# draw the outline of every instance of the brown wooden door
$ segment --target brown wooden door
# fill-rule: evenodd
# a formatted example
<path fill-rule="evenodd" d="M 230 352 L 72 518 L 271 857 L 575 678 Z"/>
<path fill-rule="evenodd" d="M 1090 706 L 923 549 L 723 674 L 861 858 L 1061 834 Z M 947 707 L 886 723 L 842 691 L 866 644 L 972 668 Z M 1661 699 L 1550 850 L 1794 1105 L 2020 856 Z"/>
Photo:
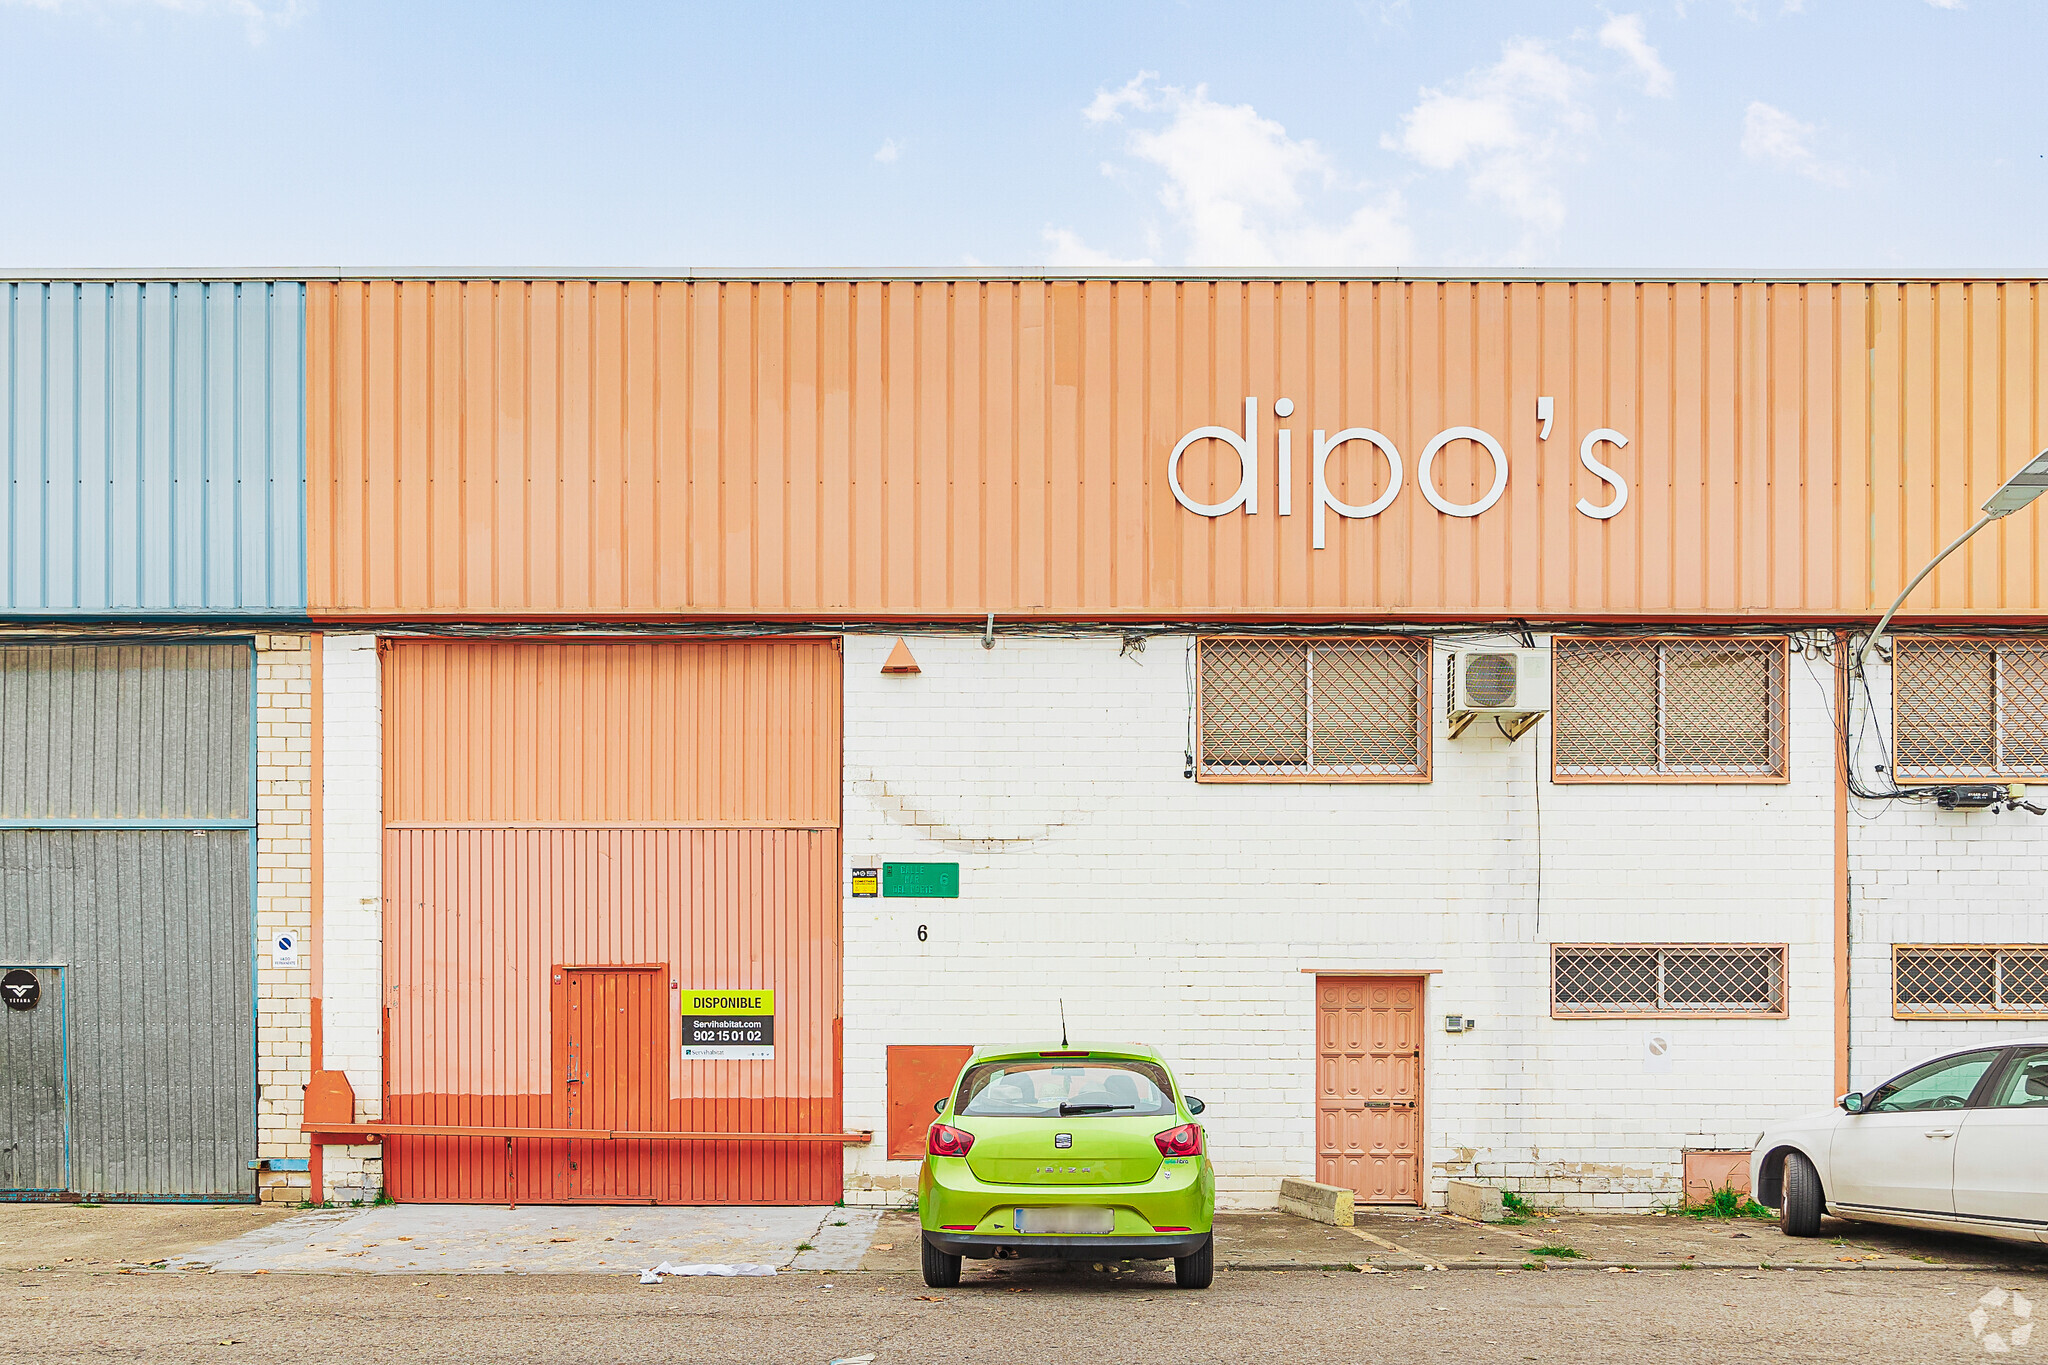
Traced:
<path fill-rule="evenodd" d="M 1318 979 L 1317 1181 L 1352 1189 L 1361 1203 L 1420 1203 L 1423 982 L 1420 978 L 1324 977 Z"/>
<path fill-rule="evenodd" d="M 563 1080 L 564 1127 L 602 1131 L 663 1129 L 668 1108 L 670 1037 L 665 968 L 569 968 L 562 971 L 564 1003 L 558 1022 L 559 1073 Z M 570 1199 L 599 1202 L 653 1200 L 658 1192 L 654 1149 L 666 1149 L 674 1144 L 629 1140 L 592 1139 L 567 1142 L 568 1170 L 555 1178 Z"/>

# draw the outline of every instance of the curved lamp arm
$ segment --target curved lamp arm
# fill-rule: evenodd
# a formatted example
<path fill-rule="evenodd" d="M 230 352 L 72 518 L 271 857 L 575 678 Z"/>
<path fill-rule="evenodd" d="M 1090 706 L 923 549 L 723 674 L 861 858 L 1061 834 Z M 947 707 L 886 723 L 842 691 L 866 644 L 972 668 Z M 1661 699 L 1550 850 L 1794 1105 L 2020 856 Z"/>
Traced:
<path fill-rule="evenodd" d="M 1885 628 L 1913 590 L 1925 579 L 1952 553 L 1980 530 L 2002 514 L 1987 512 L 1939 553 L 1910 580 L 1885 613 L 1871 633 L 1859 657 L 1859 666 L 1866 666 Z"/>
<path fill-rule="evenodd" d="M 1908 582 L 1872 631 L 1857 658 L 1859 669 L 1865 667 L 1886 627 L 1912 591 L 1952 553 L 1990 522 L 2019 511 L 2048 491 L 2048 450 L 2043 450 L 2006 480 L 1980 508 L 1984 515 L 1943 549 Z"/>

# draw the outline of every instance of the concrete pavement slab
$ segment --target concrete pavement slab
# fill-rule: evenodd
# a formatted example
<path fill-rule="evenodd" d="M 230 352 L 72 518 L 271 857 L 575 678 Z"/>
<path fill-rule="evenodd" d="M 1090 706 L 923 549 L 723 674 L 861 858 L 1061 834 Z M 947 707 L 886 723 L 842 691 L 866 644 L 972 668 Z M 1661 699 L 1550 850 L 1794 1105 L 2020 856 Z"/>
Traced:
<path fill-rule="evenodd" d="M 919 1235 L 914 1211 L 840 1208 L 697 1208 L 411 1205 L 297 1212 L 253 1206 L 0 1205 L 0 1269 L 174 1268 L 230 1272 L 622 1274 L 659 1263 L 757 1261 L 793 1271 L 918 1273 Z M 1227 1212 L 1217 1215 L 1217 1264 L 1234 1270 L 1351 1267 L 1396 1271 L 1432 1265 L 1469 1270 L 1546 1268 L 1795 1266 L 1810 1269 L 2008 1268 L 2048 1273 L 2048 1248 L 1828 1220 L 1821 1239 L 1791 1239 L 1763 1220 L 1703 1220 L 1666 1215 L 1545 1215 L 1520 1224 L 1477 1224 L 1422 1210 L 1365 1209 L 1351 1230 L 1271 1212 Z M 1576 1259 L 1536 1254 L 1546 1246 L 1576 1250 Z"/>
<path fill-rule="evenodd" d="M 915 1209 L 891 1209 L 882 1214 L 859 1268 L 865 1271 L 920 1273 L 920 1227 Z"/>
<path fill-rule="evenodd" d="M 884 1212 L 875 1208 L 835 1208 L 830 1210 L 812 1238 L 810 1250 L 799 1250 L 790 1264 L 791 1269 L 810 1271 L 838 1271 L 859 1269 L 875 1237 Z"/>
<path fill-rule="evenodd" d="M 850 1216 L 854 1211 L 819 1206 L 769 1207 L 523 1206 L 517 1209 L 487 1206 L 404 1204 L 358 1210 L 318 1211 L 171 1259 L 168 1267 L 226 1272 L 305 1272 L 371 1274 L 476 1273 L 622 1274 L 666 1262 L 759 1262 L 787 1269 L 798 1259 L 803 1243 L 817 1248 L 814 1269 L 856 1266 L 873 1223 Z"/>
<path fill-rule="evenodd" d="M 1797 1265 L 1805 1267 L 1911 1269 L 1933 1266 L 2048 1268 L 2048 1248 L 1983 1238 L 1943 1234 L 1827 1219 L 1820 1238 L 1794 1238 L 1784 1235 L 1773 1221 L 1757 1219 L 1708 1219 L 1674 1214 L 1541 1216 L 1519 1225 L 1475 1225 L 1438 1214 L 1408 1215 L 1429 1228 L 1425 1233 L 1409 1222 L 1415 1245 L 1437 1248 L 1450 1259 L 1500 1256 L 1507 1234 L 1526 1240 L 1529 1252 L 1548 1245 L 1576 1250 L 1584 1261 L 1598 1265 Z"/>
<path fill-rule="evenodd" d="M 1378 1249 L 1346 1230 L 1279 1213 L 1221 1213 L 1216 1216 L 1217 1265 L 1228 1268 L 1347 1268 Z M 914 1210 L 891 1210 L 882 1217 L 860 1266 L 863 1271 L 919 1273 L 921 1260 L 919 1223 Z M 1005 1260 L 1004 1265 L 1020 1264 Z"/>
<path fill-rule="evenodd" d="M 53 1203 L 0 1203 L 0 1270 L 31 1270 L 44 1267 L 69 1270 L 143 1267 L 292 1218 L 296 1211 L 280 1205 L 103 1204 Z"/>
<path fill-rule="evenodd" d="M 1274 1212 L 1222 1212 L 1215 1217 L 1217 1265 L 1234 1269 L 1322 1269 L 1358 1265 L 1386 1271 L 1425 1268 L 1499 1270 L 1535 1265 L 1552 1269 L 1634 1267 L 1740 1268 L 1791 1265 L 1814 1269 L 2018 1268 L 2048 1272 L 2048 1248 L 1827 1220 L 1821 1239 L 1794 1239 L 1762 1220 L 1702 1220 L 1670 1215 L 1559 1215 L 1518 1225 L 1480 1224 L 1420 1210 L 1363 1209 L 1350 1230 Z M 880 1272 L 916 1272 L 919 1267 L 919 1231 L 914 1210 L 893 1210 L 883 1217 L 860 1268 Z M 1560 1248 L 1580 1252 L 1578 1257 L 1538 1255 L 1539 1248 Z"/>

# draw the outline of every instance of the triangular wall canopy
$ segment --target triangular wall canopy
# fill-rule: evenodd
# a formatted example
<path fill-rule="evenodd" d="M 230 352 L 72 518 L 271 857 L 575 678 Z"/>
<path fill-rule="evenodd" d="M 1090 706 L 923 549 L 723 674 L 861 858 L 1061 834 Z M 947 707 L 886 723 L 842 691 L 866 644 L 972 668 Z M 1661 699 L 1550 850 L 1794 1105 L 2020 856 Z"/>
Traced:
<path fill-rule="evenodd" d="M 899 638 L 881 670 L 882 674 L 920 674 L 921 669 L 910 651 L 905 640 Z"/>

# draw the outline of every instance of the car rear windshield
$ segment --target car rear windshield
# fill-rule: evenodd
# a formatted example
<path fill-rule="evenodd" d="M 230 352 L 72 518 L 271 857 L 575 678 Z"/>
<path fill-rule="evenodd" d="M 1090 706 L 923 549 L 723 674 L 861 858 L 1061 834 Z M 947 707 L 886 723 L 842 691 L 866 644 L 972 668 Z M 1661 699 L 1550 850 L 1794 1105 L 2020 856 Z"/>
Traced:
<path fill-rule="evenodd" d="M 1065 1058 L 1055 1059 L 1017 1058 L 974 1065 L 963 1077 L 953 1111 L 961 1117 L 1041 1117 L 1045 1118 L 1163 1116 L 1177 1112 L 1164 1066 L 1136 1060 Z"/>

